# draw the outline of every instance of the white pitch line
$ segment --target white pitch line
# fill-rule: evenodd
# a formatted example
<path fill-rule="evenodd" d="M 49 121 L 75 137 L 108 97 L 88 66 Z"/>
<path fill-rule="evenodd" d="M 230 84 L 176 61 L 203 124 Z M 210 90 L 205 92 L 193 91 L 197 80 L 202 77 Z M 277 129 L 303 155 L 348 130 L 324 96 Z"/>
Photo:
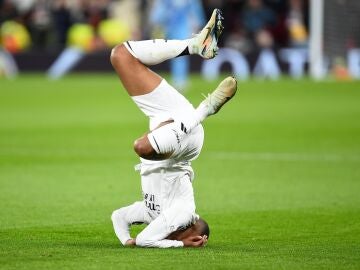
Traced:
<path fill-rule="evenodd" d="M 230 159 L 253 160 L 278 161 L 315 161 L 338 162 L 360 162 L 360 155 L 343 155 L 326 153 L 322 154 L 302 153 L 286 153 L 266 152 L 260 153 L 240 152 L 229 151 L 231 152 L 217 151 L 210 151 L 202 154 L 205 156 L 216 159 L 222 159 L 226 160 Z"/>

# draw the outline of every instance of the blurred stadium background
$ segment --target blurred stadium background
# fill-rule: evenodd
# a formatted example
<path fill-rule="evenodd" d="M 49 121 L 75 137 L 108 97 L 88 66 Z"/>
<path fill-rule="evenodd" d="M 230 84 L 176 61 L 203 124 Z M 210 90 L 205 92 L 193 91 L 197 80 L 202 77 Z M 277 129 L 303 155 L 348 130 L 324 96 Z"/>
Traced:
<path fill-rule="evenodd" d="M 108 59 L 109 49 L 116 44 L 129 39 L 176 38 L 185 38 L 198 31 L 209 16 L 214 7 L 222 8 L 225 19 L 225 30 L 220 45 L 223 49 L 216 61 L 204 63 L 198 59 L 191 59 L 191 71 L 202 71 L 207 79 L 216 77 L 219 69 L 232 71 L 237 77 L 245 79 L 252 75 L 275 79 L 285 73 L 295 78 L 304 77 L 309 69 L 313 77 L 322 78 L 330 74 L 339 79 L 360 79 L 360 36 L 359 23 L 360 3 L 355 0 L 330 0 L 326 1 L 292 0 L 233 0 L 223 1 L 217 0 L 191 1 L 103 0 L 99 1 L 83 0 L 0 0 L 1 42 L 2 46 L 0 71 L 3 76 L 14 76 L 17 71 L 37 71 L 48 72 L 49 77 L 58 78 L 72 69 L 86 71 L 111 71 Z M 184 84 L 187 63 L 178 63 L 171 70 L 178 73 L 175 83 Z M 158 66 L 156 70 L 168 70 L 167 64 Z M 59 58 L 62 51 L 63 61 L 59 61 L 56 69 L 54 64 Z M 312 15 L 315 20 L 309 20 Z"/>
<path fill-rule="evenodd" d="M 253 269 L 360 269 L 360 15 L 360 0 L 236 0 L 172 1 L 118 0 L 0 0 L 0 269 Z M 195 106 L 202 100 L 201 93 L 211 92 L 223 77 L 232 72 L 240 79 L 238 94 L 219 114 L 204 121 L 205 143 L 201 156 L 193 164 L 196 174 L 194 185 L 198 213 L 209 222 L 212 231 L 207 248 L 196 250 L 185 249 L 155 250 L 121 248 L 113 232 L 110 216 L 113 210 L 141 198 L 139 175 L 132 168 L 139 162 L 132 149 L 133 140 L 146 132 L 147 120 L 131 101 L 121 85 L 109 62 L 110 47 L 126 39 L 183 38 L 197 32 L 215 7 L 223 9 L 225 21 L 220 53 L 215 59 L 206 61 L 194 56 L 153 67 L 178 87 Z M 135 227 L 133 233 L 139 232 L 142 227 Z"/>

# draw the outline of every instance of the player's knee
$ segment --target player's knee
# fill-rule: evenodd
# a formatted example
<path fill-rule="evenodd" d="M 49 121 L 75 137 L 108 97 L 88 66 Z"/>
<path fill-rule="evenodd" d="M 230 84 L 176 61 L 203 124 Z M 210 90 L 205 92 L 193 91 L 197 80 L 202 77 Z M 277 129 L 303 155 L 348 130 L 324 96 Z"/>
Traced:
<path fill-rule="evenodd" d="M 137 154 L 139 156 L 143 158 L 148 158 L 154 155 L 154 151 L 150 143 L 142 137 L 134 141 L 134 150 Z"/>
<path fill-rule="evenodd" d="M 126 48 L 123 44 L 119 44 L 112 49 L 110 57 L 110 60 L 113 65 L 117 63 L 122 63 L 129 60 L 131 56 L 127 49 Z"/>

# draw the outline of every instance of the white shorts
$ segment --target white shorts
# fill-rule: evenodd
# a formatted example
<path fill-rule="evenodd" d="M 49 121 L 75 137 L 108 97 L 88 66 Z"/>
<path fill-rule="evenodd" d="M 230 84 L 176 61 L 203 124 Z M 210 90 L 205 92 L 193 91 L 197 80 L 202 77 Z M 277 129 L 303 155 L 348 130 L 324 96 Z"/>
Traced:
<path fill-rule="evenodd" d="M 133 100 L 144 114 L 149 117 L 150 123 L 150 131 L 157 127 L 161 123 L 170 119 L 176 119 L 182 115 L 189 115 L 194 114 L 195 110 L 191 103 L 181 94 L 164 79 L 163 79 L 159 85 L 151 92 L 147 94 L 135 96 L 131 96 Z"/>
<path fill-rule="evenodd" d="M 163 79 L 157 88 L 156 88 L 151 92 L 147 94 L 136 96 L 132 96 L 133 100 L 144 114 L 149 117 L 150 123 L 150 131 L 157 127 L 161 123 L 171 119 L 175 120 L 180 119 L 183 117 L 188 117 L 195 114 L 195 110 L 191 103 L 164 79 Z M 174 154 L 171 158 L 181 161 L 189 161 L 195 159 L 200 153 L 203 144 L 204 136 L 203 126 L 200 124 L 188 134 L 181 139 L 181 146 Z M 160 140 L 164 138 L 157 138 Z"/>

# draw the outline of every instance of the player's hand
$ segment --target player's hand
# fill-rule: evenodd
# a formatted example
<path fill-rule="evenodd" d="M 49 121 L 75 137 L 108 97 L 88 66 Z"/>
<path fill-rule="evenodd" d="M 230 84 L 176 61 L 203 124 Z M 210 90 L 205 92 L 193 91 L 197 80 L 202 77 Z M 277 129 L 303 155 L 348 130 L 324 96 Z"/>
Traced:
<path fill-rule="evenodd" d="M 126 241 L 125 246 L 136 246 L 136 242 L 135 239 L 130 239 Z"/>
<path fill-rule="evenodd" d="M 207 241 L 208 240 L 206 235 L 202 236 L 192 236 L 182 240 L 184 244 L 184 247 L 202 247 L 206 245 Z"/>

